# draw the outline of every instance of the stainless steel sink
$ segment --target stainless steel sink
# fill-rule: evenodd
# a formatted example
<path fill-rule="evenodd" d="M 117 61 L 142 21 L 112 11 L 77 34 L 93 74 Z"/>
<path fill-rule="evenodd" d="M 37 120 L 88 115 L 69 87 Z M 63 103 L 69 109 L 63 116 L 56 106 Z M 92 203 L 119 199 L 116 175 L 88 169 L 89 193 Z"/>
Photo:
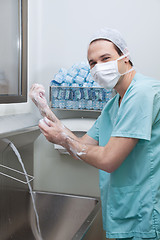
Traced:
<path fill-rule="evenodd" d="M 63 194 L 43 192 L 34 192 L 38 214 L 39 216 L 41 232 L 43 240 L 78 240 L 82 239 L 87 240 L 91 239 L 94 240 L 102 240 L 102 232 L 101 213 L 100 200 L 99 198 L 79 196 Z M 30 196 L 30 195 L 27 191 L 15 190 L 7 190 L 3 189 L 3 194 L 0 194 L 0 240 L 32 240 L 36 239 L 34 232 L 35 232 L 35 219 L 32 202 Z"/>
<path fill-rule="evenodd" d="M 88 240 L 102 240 L 103 233 L 102 228 L 100 198 L 78 196 L 45 192 L 39 192 L 35 191 L 34 194 L 35 200 L 40 222 L 40 228 L 43 240 L 81 240 L 79 239 Z M 2 175 L 0 175 L 0 240 L 39 240 L 36 234 L 36 224 L 34 211 L 30 193 L 28 191 L 28 185 L 14 180 L 21 177 L 18 173 L 13 171 L 11 173 L 9 169 L 3 169 L 4 173 L 15 178 L 13 180 Z M 18 149 L 22 157 L 27 172 L 33 175 L 33 171 L 34 141 L 39 133 L 33 131 L 25 132 L 21 133 L 17 133 L 9 138 L 15 145 Z M 11 168 L 22 171 L 21 165 L 19 163 L 15 154 L 5 142 L 0 140 L 0 163 Z"/>

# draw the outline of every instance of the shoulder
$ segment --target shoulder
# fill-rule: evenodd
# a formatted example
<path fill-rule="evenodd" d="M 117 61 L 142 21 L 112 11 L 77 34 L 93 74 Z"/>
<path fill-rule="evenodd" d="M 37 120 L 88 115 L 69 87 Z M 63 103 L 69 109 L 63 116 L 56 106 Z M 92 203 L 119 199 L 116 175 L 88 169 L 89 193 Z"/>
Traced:
<path fill-rule="evenodd" d="M 149 89 L 152 82 L 152 79 L 147 77 L 141 74 L 137 73 L 136 73 L 135 77 L 134 77 L 130 86 L 130 89 L 128 90 L 138 92 L 142 92 L 142 93 Z"/>
<path fill-rule="evenodd" d="M 159 92 L 160 92 L 160 81 L 157 80 L 150 77 L 148 77 L 138 73 L 137 72 L 134 78 L 131 83 L 126 92 L 126 97 L 129 98 L 133 98 L 138 100 L 144 98 L 149 98 L 149 99 L 153 98 L 156 93 Z"/>
<path fill-rule="evenodd" d="M 145 89 L 149 89 L 151 90 L 155 88 L 155 85 L 159 91 L 160 87 L 160 80 L 155 79 L 151 77 L 143 75 L 139 73 L 136 73 L 131 85 L 133 89 L 141 90 L 142 92 L 143 88 L 145 91 Z"/>

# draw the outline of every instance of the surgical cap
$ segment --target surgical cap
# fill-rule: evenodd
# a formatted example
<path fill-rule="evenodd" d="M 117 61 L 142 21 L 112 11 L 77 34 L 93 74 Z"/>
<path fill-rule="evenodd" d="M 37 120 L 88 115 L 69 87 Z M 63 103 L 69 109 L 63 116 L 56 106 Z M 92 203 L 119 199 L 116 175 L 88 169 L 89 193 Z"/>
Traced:
<path fill-rule="evenodd" d="M 108 40 L 115 44 L 122 52 L 124 54 L 128 52 L 127 44 L 126 43 L 119 31 L 115 30 L 117 29 L 106 28 L 102 28 L 93 35 L 90 40 L 90 43 L 94 41 L 99 39 L 103 39 Z"/>

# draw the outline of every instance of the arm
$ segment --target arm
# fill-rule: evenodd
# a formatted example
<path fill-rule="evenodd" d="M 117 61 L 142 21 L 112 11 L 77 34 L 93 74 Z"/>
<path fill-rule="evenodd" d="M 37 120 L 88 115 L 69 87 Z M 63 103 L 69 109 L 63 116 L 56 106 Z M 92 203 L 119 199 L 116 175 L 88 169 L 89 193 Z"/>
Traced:
<path fill-rule="evenodd" d="M 116 170 L 123 162 L 136 145 L 138 141 L 138 139 L 131 138 L 115 137 L 111 137 L 109 141 L 104 147 L 88 145 L 76 142 L 76 141 L 69 138 L 67 140 L 65 145 L 67 149 L 70 149 L 76 151 L 78 157 L 79 157 L 87 163 L 93 166 L 110 173 Z"/>
<path fill-rule="evenodd" d="M 66 134 L 62 129 L 58 128 L 57 124 L 50 121 L 48 121 L 48 124 L 44 123 L 45 122 L 40 122 L 39 125 L 44 135 L 47 139 L 50 142 L 59 144 L 66 148 L 69 153 L 76 159 L 80 159 L 85 161 L 87 163 L 97 168 L 111 173 L 112 172 L 116 170 L 122 163 L 133 149 L 137 143 L 139 139 L 131 138 L 115 137 L 111 137 L 108 143 L 104 147 L 96 146 L 97 145 L 95 140 L 86 135 L 83 137 L 91 141 L 90 143 L 77 140 Z"/>

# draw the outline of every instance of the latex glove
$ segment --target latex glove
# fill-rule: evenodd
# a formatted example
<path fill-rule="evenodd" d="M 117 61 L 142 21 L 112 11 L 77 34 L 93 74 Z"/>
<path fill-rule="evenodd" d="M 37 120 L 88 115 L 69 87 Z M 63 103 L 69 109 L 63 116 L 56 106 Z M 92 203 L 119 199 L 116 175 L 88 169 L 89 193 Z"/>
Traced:
<path fill-rule="evenodd" d="M 45 97 L 45 91 L 44 87 L 40 84 L 34 83 L 36 84 L 33 84 L 30 90 L 29 95 L 32 100 L 39 109 L 40 112 L 42 116 L 45 116 L 47 111 L 49 110 L 49 107 L 47 101 Z"/>
<path fill-rule="evenodd" d="M 50 142 L 64 146 L 65 146 L 65 143 L 68 136 L 66 132 L 65 133 L 65 128 L 61 122 L 59 121 L 54 121 L 56 122 L 51 121 L 47 118 L 45 116 L 45 118 L 39 121 L 39 127 L 46 138 L 46 139 Z"/>

